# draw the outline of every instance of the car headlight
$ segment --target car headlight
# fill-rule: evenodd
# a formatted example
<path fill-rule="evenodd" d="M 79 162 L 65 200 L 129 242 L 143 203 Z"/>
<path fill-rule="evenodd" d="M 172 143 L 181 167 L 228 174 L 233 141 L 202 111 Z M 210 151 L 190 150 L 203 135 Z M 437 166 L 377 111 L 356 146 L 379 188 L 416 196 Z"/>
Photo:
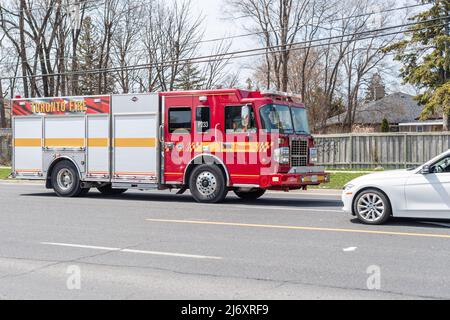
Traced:
<path fill-rule="evenodd" d="M 344 191 L 348 191 L 354 188 L 355 186 L 351 184 L 347 184 L 344 188 Z"/>

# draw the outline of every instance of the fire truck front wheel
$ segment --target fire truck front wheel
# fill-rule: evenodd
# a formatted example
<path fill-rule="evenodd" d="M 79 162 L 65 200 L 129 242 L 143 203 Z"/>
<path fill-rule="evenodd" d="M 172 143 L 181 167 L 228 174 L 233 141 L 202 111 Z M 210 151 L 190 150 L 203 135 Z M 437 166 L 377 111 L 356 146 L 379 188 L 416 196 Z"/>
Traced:
<path fill-rule="evenodd" d="M 53 188 L 56 194 L 61 197 L 76 197 L 81 194 L 82 190 L 81 186 L 81 182 L 79 176 L 78 171 L 74 164 L 69 161 L 62 161 L 55 165 L 52 175 L 52 182 Z"/>
<path fill-rule="evenodd" d="M 189 186 L 191 193 L 196 201 L 202 203 L 217 203 L 222 202 L 225 198 L 228 192 L 228 190 L 226 186 L 224 174 L 218 166 L 212 165 L 200 165 L 194 169 L 190 177 Z"/>

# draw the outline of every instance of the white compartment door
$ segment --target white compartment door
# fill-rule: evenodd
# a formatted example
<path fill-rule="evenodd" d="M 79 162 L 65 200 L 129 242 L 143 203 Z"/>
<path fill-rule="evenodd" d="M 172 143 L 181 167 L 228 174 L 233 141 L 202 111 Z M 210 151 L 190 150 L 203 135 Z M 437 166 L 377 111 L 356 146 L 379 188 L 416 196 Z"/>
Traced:
<path fill-rule="evenodd" d="M 151 113 L 137 114 L 121 114 L 113 115 L 113 135 L 114 139 L 113 144 L 113 156 L 114 160 L 113 169 L 113 182 L 120 182 L 158 183 L 157 161 L 158 157 L 157 152 L 157 126 L 158 122 L 157 113 Z"/>
<path fill-rule="evenodd" d="M 82 151 L 85 149 L 86 131 L 85 116 L 52 116 L 45 118 L 45 131 L 44 147 L 51 150 L 58 149 Z"/>
<path fill-rule="evenodd" d="M 13 134 L 14 138 L 13 145 L 14 151 L 13 172 L 15 172 L 18 177 L 33 176 L 40 176 L 43 172 L 43 163 L 42 140 L 43 136 L 42 119 L 41 117 L 15 117 L 13 123 Z"/>
<path fill-rule="evenodd" d="M 109 115 L 87 115 L 87 129 L 88 133 L 87 148 L 87 180 L 93 180 L 108 181 L 110 178 L 110 150 Z"/>

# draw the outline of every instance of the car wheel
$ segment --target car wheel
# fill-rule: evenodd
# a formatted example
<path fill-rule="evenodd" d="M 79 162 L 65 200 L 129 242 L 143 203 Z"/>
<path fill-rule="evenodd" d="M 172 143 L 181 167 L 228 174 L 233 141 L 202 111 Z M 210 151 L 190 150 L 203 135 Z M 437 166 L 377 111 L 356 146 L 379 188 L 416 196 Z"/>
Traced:
<path fill-rule="evenodd" d="M 225 198 L 228 192 L 224 176 L 221 170 L 217 166 L 213 165 L 200 165 L 194 169 L 191 175 L 189 183 L 190 190 L 192 195 L 197 202 L 206 203 L 215 203 L 222 202 Z"/>
<path fill-rule="evenodd" d="M 234 192 L 238 197 L 244 200 L 256 200 L 262 197 L 266 192 L 267 191 L 263 189 L 259 189 L 248 191 L 240 191 L 239 189 L 235 189 Z"/>
<path fill-rule="evenodd" d="M 125 192 L 129 190 L 125 189 L 114 189 L 111 184 L 110 184 L 97 188 L 99 192 L 103 195 L 107 196 L 118 195 L 125 193 Z"/>
<path fill-rule="evenodd" d="M 53 170 L 52 177 L 52 185 L 55 192 L 58 196 L 63 197 L 77 197 L 82 191 L 81 187 L 81 183 L 77 169 L 73 163 L 69 161 L 62 161 L 57 164 Z"/>
<path fill-rule="evenodd" d="M 390 218 L 392 214 L 391 206 L 388 199 L 384 194 L 377 190 L 373 189 L 368 189 L 359 194 L 354 203 L 354 211 L 357 216 L 359 220 L 365 224 L 374 225 L 380 225 L 386 223 Z"/>

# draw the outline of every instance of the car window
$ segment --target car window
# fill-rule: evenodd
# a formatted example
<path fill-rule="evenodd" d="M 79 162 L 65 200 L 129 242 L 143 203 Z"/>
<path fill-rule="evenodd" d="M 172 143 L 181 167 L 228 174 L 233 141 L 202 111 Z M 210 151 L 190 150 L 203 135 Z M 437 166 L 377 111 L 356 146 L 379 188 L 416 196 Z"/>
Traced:
<path fill-rule="evenodd" d="M 169 111 L 169 133 L 174 133 L 175 131 L 184 132 L 191 132 L 192 114 L 191 108 L 170 108 Z"/>
<path fill-rule="evenodd" d="M 433 166 L 432 171 L 434 173 L 450 173 L 450 157 L 446 157 L 438 162 Z"/>

